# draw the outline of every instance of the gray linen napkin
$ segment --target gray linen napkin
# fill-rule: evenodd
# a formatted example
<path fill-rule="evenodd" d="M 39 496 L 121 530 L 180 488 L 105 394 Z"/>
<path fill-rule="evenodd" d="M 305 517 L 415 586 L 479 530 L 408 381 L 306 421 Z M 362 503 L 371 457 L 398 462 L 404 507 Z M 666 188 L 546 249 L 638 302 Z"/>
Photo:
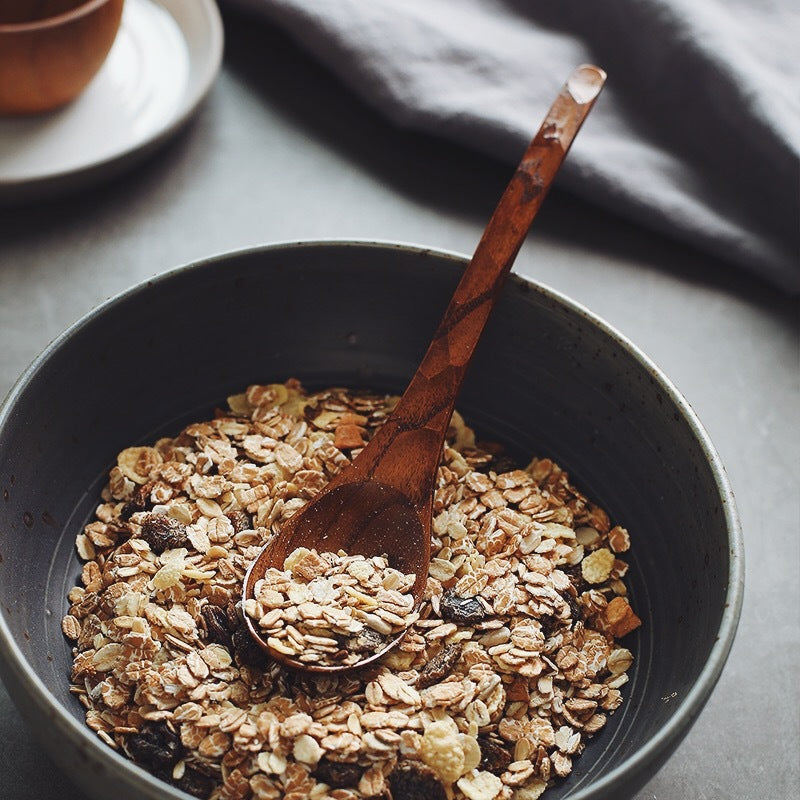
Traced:
<path fill-rule="evenodd" d="M 448 138 L 515 164 L 564 80 L 576 65 L 590 61 L 608 70 L 609 82 L 564 165 L 559 184 L 576 194 L 650 228 L 692 244 L 737 265 L 789 292 L 800 292 L 800 60 L 796 55 L 800 34 L 800 4 L 795 0 L 404 0 L 228 0 L 266 16 L 288 32 L 357 93 L 399 125 Z"/>

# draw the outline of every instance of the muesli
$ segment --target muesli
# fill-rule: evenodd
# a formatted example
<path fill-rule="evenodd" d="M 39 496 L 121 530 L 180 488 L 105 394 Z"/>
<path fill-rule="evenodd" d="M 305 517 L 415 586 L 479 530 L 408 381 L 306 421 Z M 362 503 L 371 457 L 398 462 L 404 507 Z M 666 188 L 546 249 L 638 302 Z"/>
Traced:
<path fill-rule="evenodd" d="M 254 597 L 244 599 L 244 613 L 250 617 L 272 651 L 300 662 L 326 666 L 349 666 L 380 652 L 387 644 L 419 618 L 411 591 L 416 579 L 415 573 L 403 573 L 390 567 L 386 555 L 369 558 L 356 554 L 322 552 L 301 547 L 292 551 L 285 560 L 282 569 L 270 568 L 254 586 Z"/>
<path fill-rule="evenodd" d="M 229 408 L 151 446 L 130 447 L 119 454 L 95 517 L 75 539 L 83 565 L 80 584 L 71 590 L 62 632 L 75 644 L 70 688 L 86 709 L 86 724 L 105 742 L 156 775 L 197 797 L 224 800 L 406 799 L 536 800 L 553 781 L 568 776 L 587 739 L 600 731 L 619 704 L 633 655 L 617 641 L 641 624 L 627 599 L 623 554 L 630 546 L 629 534 L 571 484 L 567 474 L 547 458 L 535 458 L 522 469 L 493 446 L 481 446 L 456 412 L 445 447 L 436 485 L 430 575 L 418 616 L 399 645 L 363 670 L 316 678 L 285 671 L 254 645 L 244 622 L 240 590 L 245 572 L 267 540 L 357 454 L 391 410 L 397 398 L 337 388 L 309 394 L 294 380 L 254 387 L 229 399 Z M 403 576 L 386 572 L 395 601 L 402 596 Z M 287 594 L 280 609 L 298 606 Z M 368 625 L 366 637 L 387 635 Z"/>

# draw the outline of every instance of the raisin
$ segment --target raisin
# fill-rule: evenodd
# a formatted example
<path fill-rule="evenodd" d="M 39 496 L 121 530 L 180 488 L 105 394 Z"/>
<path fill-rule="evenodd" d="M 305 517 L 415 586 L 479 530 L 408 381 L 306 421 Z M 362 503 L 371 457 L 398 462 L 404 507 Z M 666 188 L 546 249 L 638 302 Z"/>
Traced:
<path fill-rule="evenodd" d="M 477 472 L 486 473 L 490 472 L 492 461 L 492 455 L 478 451 L 467 451 L 463 454 L 465 460 L 471 469 Z"/>
<path fill-rule="evenodd" d="M 545 640 L 549 639 L 559 627 L 559 620 L 553 616 L 543 616 L 538 619 L 540 624 L 541 630 Z"/>
<path fill-rule="evenodd" d="M 233 525 L 234 533 L 239 533 L 244 530 L 248 530 L 252 528 L 252 523 L 250 517 L 245 511 L 239 510 L 235 510 L 226 515 Z"/>
<path fill-rule="evenodd" d="M 478 453 L 465 455 L 466 459 L 471 466 L 478 471 L 486 473 L 492 471 L 498 474 L 512 471 L 520 468 L 519 461 L 506 452 L 505 448 L 498 442 L 478 442 Z"/>
<path fill-rule="evenodd" d="M 352 652 L 361 653 L 375 653 L 384 647 L 387 641 L 387 637 L 370 628 L 366 627 L 356 635 L 347 640 L 347 649 Z"/>
<path fill-rule="evenodd" d="M 484 736 L 478 736 L 477 739 L 481 752 L 481 761 L 479 767 L 484 770 L 497 774 L 503 773 L 512 762 L 512 756 L 503 746 L 491 738 Z"/>
<path fill-rule="evenodd" d="M 173 785 L 190 795 L 204 800 L 209 797 L 217 782 L 211 777 L 187 765 L 182 776 L 179 780 L 172 780 Z"/>
<path fill-rule="evenodd" d="M 123 521 L 113 521 L 108 523 L 106 534 L 116 539 L 114 544 L 119 545 L 126 541 L 131 537 L 132 533 L 131 525 Z"/>
<path fill-rule="evenodd" d="M 182 750 L 179 736 L 167 727 L 166 723 L 162 722 L 145 723 L 140 732 L 128 737 L 125 743 L 128 754 L 136 761 L 154 772 L 169 772 L 180 757 Z"/>
<path fill-rule="evenodd" d="M 211 778 L 216 784 L 220 779 L 220 766 L 211 762 L 206 762 L 201 758 L 187 763 L 187 767 L 202 776 Z"/>
<path fill-rule="evenodd" d="M 186 547 L 190 545 L 185 526 L 177 520 L 164 514 L 151 513 L 147 515 L 142 525 L 140 537 L 149 544 L 151 550 L 156 554 L 160 554 L 166 550 L 182 547 Z"/>
<path fill-rule="evenodd" d="M 453 668 L 460 658 L 463 646 L 459 643 L 447 645 L 423 667 L 420 673 L 417 684 L 418 688 L 424 688 L 439 682 L 451 673 Z"/>
<path fill-rule="evenodd" d="M 583 611 L 576 597 L 570 592 L 566 592 L 563 596 L 570 608 L 573 623 L 583 619 Z"/>
<path fill-rule="evenodd" d="M 501 474 L 513 471 L 520 468 L 518 462 L 510 455 L 504 453 L 494 457 L 491 464 L 491 470 L 498 474 Z"/>
<path fill-rule="evenodd" d="M 323 758 L 318 764 L 313 773 L 314 777 L 318 780 L 328 785 L 333 789 L 346 788 L 352 788 L 357 785 L 362 775 L 363 769 L 356 764 L 334 762 L 327 759 Z"/>
<path fill-rule="evenodd" d="M 234 658 L 240 666 L 264 667 L 266 663 L 266 655 L 259 645 L 255 642 L 250 632 L 245 623 L 241 623 L 233 632 L 231 638 Z"/>
<path fill-rule="evenodd" d="M 229 601 L 225 609 L 228 629 L 232 632 L 236 630 L 243 621 L 243 617 L 240 613 L 236 603 L 232 601 Z"/>
<path fill-rule="evenodd" d="M 205 624 L 207 635 L 207 640 L 227 647 L 231 646 L 231 634 L 228 625 L 228 617 L 225 611 L 220 607 L 209 604 L 205 606 L 200 610 Z"/>
<path fill-rule="evenodd" d="M 126 521 L 135 513 L 144 511 L 152 507 L 152 502 L 150 496 L 150 492 L 153 486 L 153 482 L 149 482 L 143 485 L 137 485 L 129 499 L 123 506 L 120 512 L 120 518 Z"/>
<path fill-rule="evenodd" d="M 388 780 L 394 800 L 446 800 L 446 794 L 443 786 L 432 770 L 421 762 L 404 761 L 399 763 L 389 775 Z"/>
<path fill-rule="evenodd" d="M 577 596 L 592 587 L 583 579 L 581 564 L 575 565 L 562 565 L 558 568 L 566 574 L 573 586 Z"/>
<path fill-rule="evenodd" d="M 459 597 L 452 589 L 444 592 L 440 604 L 440 612 L 443 619 L 462 625 L 473 625 L 486 619 L 487 613 L 482 603 L 475 597 Z"/>
<path fill-rule="evenodd" d="M 239 666 L 252 666 L 262 668 L 266 666 L 266 655 L 253 638 L 242 613 L 240 605 L 230 601 L 224 609 L 210 605 L 205 607 L 202 612 L 204 616 L 209 637 L 218 637 L 213 640 L 229 648 Z"/>

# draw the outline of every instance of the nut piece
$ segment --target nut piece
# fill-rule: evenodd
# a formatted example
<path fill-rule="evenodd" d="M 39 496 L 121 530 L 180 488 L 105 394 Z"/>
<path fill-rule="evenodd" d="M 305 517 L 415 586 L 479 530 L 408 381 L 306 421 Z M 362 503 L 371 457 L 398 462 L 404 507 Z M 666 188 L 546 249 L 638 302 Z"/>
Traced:
<path fill-rule="evenodd" d="M 365 444 L 363 437 L 364 429 L 354 424 L 341 423 L 335 429 L 334 445 L 340 449 L 351 449 L 363 447 Z"/>
<path fill-rule="evenodd" d="M 616 526 L 608 533 L 608 540 L 611 550 L 615 553 L 619 553 L 627 551 L 630 546 L 630 537 L 627 530 L 621 526 Z"/>

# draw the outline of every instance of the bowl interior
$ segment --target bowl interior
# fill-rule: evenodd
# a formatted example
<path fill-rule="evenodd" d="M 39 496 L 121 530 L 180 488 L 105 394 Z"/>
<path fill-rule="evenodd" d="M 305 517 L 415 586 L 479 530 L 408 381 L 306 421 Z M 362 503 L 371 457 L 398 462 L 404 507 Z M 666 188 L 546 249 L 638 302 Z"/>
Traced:
<path fill-rule="evenodd" d="M 29 0 L 4 0 L 0 7 L 0 25 L 18 25 L 41 22 L 65 15 L 78 9 L 82 6 L 99 5 L 106 0 L 40 0 L 33 2 Z"/>
<path fill-rule="evenodd" d="M 465 263 L 456 257 L 403 247 L 332 243 L 264 249 L 236 254 L 168 274 L 124 295 L 72 329 L 22 378 L 0 417 L 0 613 L 23 658 L 54 703 L 53 714 L 83 719 L 82 709 L 68 691 L 70 649 L 59 628 L 68 590 L 79 581 L 80 565 L 73 548 L 74 535 L 90 517 L 117 451 L 179 430 L 182 424 L 206 417 L 224 398 L 251 383 L 300 378 L 307 386 L 350 385 L 401 392 L 421 357 Z M 659 375 L 631 349 L 578 308 L 541 288 L 512 276 L 469 371 L 458 407 L 481 436 L 501 442 L 524 463 L 534 454 L 551 457 L 569 471 L 575 482 L 632 533 L 629 584 L 634 607 L 645 624 L 623 641 L 636 655 L 624 704 L 576 762 L 571 778 L 547 797 L 593 797 L 598 779 L 615 775 L 679 716 L 689 714 L 684 702 L 713 653 L 728 603 L 730 513 L 704 441 Z M 87 732 L 83 743 L 98 760 L 118 758 Z M 666 740 L 648 759 L 651 769 L 668 751 Z M 642 762 L 626 780 L 646 780 Z"/>

